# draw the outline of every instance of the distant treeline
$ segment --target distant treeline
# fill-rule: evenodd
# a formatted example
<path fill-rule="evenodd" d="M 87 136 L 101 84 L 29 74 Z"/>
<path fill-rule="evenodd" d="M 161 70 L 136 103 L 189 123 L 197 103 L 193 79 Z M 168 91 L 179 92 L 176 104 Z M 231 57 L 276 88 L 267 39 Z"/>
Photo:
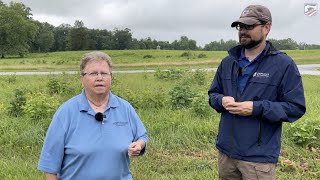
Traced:
<path fill-rule="evenodd" d="M 218 41 L 213 41 L 203 47 L 197 46 L 197 42 L 185 36 L 181 36 L 179 40 L 176 40 L 170 43 L 169 41 L 160 41 L 150 38 L 137 39 L 132 37 L 132 32 L 129 28 L 109 30 L 103 29 L 88 29 L 81 20 L 76 20 L 73 26 L 68 24 L 62 24 L 56 27 L 46 22 L 40 22 L 32 19 L 31 9 L 23 4 L 21 3 L 11 2 L 7 5 L 0 0 L 0 56 L 4 57 L 7 55 L 18 55 L 22 57 L 29 52 L 45 52 L 66 51 L 89 50 L 113 50 L 136 49 L 156 49 L 179 50 L 209 50 L 207 51 L 218 50 L 225 51 L 238 44 L 238 42 L 234 40 L 230 40 L 226 41 L 222 40 Z M 280 40 L 272 39 L 268 39 L 279 49 L 291 50 L 298 49 L 320 49 L 320 45 L 302 43 L 298 43 L 292 39 L 289 38 Z"/>

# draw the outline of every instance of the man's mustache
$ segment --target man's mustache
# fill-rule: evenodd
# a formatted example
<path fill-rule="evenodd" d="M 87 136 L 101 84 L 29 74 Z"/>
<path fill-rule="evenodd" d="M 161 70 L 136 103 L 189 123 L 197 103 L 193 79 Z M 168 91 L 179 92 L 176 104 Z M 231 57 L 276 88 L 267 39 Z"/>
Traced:
<path fill-rule="evenodd" d="M 239 34 L 239 37 L 242 38 L 250 38 L 250 36 L 246 34 Z"/>

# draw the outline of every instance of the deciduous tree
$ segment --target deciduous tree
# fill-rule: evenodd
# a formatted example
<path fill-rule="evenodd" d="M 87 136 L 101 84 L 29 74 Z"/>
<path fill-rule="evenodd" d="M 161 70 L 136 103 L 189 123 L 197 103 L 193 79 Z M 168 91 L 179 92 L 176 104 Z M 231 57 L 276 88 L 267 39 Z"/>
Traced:
<path fill-rule="evenodd" d="M 18 55 L 22 57 L 29 51 L 30 47 L 31 41 L 33 41 L 37 31 L 37 27 L 34 23 L 31 18 L 31 10 L 21 3 L 17 3 L 11 2 L 9 6 L 6 5 L 0 2 L 0 53 L 2 58 L 6 55 Z"/>

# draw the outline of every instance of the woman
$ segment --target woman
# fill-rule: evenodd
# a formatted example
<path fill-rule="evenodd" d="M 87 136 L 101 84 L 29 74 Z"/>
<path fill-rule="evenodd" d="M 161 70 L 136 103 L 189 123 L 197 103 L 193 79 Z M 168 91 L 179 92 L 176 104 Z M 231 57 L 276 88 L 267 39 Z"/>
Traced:
<path fill-rule="evenodd" d="M 39 162 L 38 169 L 45 172 L 47 180 L 56 179 L 65 179 L 88 180 L 103 179 L 122 180 L 133 179 L 129 168 L 130 164 L 129 156 L 138 156 L 144 153 L 146 144 L 148 140 L 145 128 L 132 106 L 126 101 L 112 94 L 110 90 L 112 77 L 112 66 L 111 59 L 107 54 L 100 52 L 92 52 L 85 54 L 81 61 L 80 69 L 81 75 L 81 81 L 83 88 L 82 93 L 72 98 L 63 104 L 56 112 L 49 127 L 44 143 Z"/>

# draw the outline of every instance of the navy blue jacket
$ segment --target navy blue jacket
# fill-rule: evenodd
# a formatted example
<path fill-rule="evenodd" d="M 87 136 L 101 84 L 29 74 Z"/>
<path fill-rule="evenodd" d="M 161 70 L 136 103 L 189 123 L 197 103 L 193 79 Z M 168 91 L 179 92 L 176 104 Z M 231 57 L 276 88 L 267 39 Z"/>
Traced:
<path fill-rule="evenodd" d="M 243 92 L 240 94 L 238 81 L 239 69 L 238 60 L 242 47 L 236 46 L 228 51 L 229 55 L 223 59 L 218 68 L 208 93 L 210 106 L 216 110 L 221 116 L 218 135 L 216 141 L 216 146 L 218 150 L 232 158 L 253 162 L 272 163 L 276 163 L 280 154 L 281 140 L 282 122 L 292 122 L 302 117 L 306 110 L 304 93 L 301 76 L 295 63 L 290 57 L 274 48 L 271 43 L 267 41 L 271 45 L 268 49 L 265 57 L 258 61 L 258 64 L 250 76 Z M 236 102 L 253 101 L 253 111 L 251 116 L 244 116 L 234 115 L 226 111 L 222 105 L 222 96 L 233 96 Z"/>

